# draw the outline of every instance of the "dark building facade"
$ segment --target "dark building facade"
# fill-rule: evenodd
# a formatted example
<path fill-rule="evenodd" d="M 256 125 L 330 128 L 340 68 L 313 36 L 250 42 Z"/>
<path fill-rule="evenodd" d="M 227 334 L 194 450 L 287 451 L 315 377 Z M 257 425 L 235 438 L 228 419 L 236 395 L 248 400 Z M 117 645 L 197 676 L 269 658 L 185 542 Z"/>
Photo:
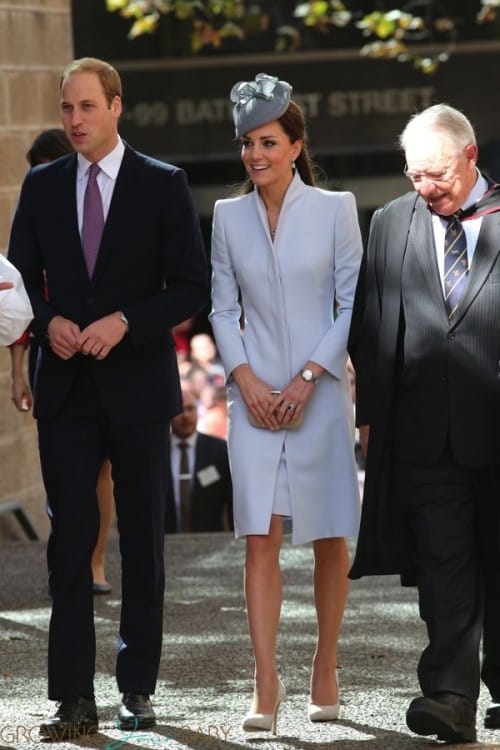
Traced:
<path fill-rule="evenodd" d="M 73 1 L 74 40 L 76 56 L 93 55 L 109 59 L 120 71 L 124 85 L 124 113 L 120 132 L 135 147 L 186 168 L 194 191 L 208 238 L 213 202 L 243 178 L 238 146 L 235 142 L 228 94 L 235 81 L 251 79 L 261 71 L 289 80 L 308 118 L 311 152 L 330 187 L 353 190 L 357 198 L 362 226 L 366 230 L 371 213 L 378 206 L 407 188 L 402 172 L 404 164 L 396 145 L 398 135 L 412 113 L 442 100 L 464 111 L 475 125 L 480 147 L 480 163 L 494 178 L 500 180 L 500 109 L 492 92 L 498 91 L 500 80 L 500 42 L 497 25 L 476 25 L 474 16 L 481 4 L 465 0 L 452 0 L 453 11 L 462 18 L 461 40 L 450 47 L 450 39 L 435 40 L 435 47 L 421 47 L 422 55 L 432 54 L 437 48 L 450 49 L 452 57 L 429 76 L 409 64 L 361 57 L 362 35 L 352 27 L 326 42 L 317 35 L 300 52 L 274 53 L 265 34 L 261 47 L 255 42 L 253 52 L 246 48 L 236 55 L 233 48 L 214 54 L 189 54 L 191 22 L 179 23 L 164 17 L 156 33 L 128 41 L 130 22 L 106 11 L 105 4 Z M 348 4 L 366 10 L 376 7 L 377 3 L 355 2 Z M 411 5 L 436 8 L 445 4 L 420 1 Z M 287 2 L 270 4 L 284 14 Z"/>

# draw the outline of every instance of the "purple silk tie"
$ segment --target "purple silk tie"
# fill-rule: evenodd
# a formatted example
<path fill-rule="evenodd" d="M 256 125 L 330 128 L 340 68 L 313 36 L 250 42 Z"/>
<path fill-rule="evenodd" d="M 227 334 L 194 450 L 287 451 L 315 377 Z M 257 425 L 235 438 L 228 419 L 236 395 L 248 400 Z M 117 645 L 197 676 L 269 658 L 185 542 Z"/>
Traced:
<path fill-rule="evenodd" d="M 88 180 L 85 192 L 83 209 L 82 240 L 83 251 L 89 277 L 92 278 L 98 254 L 99 248 L 104 226 L 104 215 L 101 195 L 96 178 L 100 170 L 98 163 L 92 163 L 88 172 Z"/>

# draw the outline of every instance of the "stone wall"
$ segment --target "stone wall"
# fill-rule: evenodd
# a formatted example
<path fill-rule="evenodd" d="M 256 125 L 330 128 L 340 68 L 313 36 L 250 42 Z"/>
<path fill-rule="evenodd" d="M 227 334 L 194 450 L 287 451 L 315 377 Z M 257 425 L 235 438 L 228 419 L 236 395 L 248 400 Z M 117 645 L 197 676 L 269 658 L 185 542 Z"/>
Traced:
<path fill-rule="evenodd" d="M 0 1 L 0 252 L 6 253 L 10 226 L 21 183 L 28 165 L 25 156 L 35 136 L 44 128 L 60 126 L 58 84 L 62 68 L 73 57 L 70 0 L 14 0 L 7 2 Z M 1 348 L 0 353 L 0 508 L 3 501 L 17 499 L 41 538 L 46 538 L 48 530 L 43 489 L 40 475 L 35 424 L 30 414 L 19 414 L 10 401 L 10 357 L 7 349 Z M 12 513 L 0 514 L 0 539 L 27 538 Z"/>

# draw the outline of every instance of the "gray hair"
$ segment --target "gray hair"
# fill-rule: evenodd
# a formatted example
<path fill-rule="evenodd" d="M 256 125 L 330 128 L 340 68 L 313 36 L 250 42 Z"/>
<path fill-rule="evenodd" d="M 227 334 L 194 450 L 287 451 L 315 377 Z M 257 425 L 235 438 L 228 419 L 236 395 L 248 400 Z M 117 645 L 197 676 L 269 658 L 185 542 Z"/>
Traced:
<path fill-rule="evenodd" d="M 459 154 L 470 144 L 476 145 L 476 136 L 472 125 L 466 116 L 458 110 L 446 104 L 441 103 L 432 106 L 413 116 L 409 121 L 399 137 L 399 144 L 403 151 L 406 151 L 409 141 L 421 136 L 430 130 L 443 135 L 454 147 Z"/>

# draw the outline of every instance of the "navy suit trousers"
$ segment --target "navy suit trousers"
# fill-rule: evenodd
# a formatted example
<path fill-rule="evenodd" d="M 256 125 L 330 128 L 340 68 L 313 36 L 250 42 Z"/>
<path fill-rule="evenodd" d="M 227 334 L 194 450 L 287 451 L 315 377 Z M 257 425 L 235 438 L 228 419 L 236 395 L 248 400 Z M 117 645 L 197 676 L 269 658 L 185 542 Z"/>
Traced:
<path fill-rule="evenodd" d="M 164 524 L 166 487 L 167 425 L 163 423 L 117 424 L 110 420 L 92 380 L 91 371 L 84 362 L 68 398 L 55 418 L 38 422 L 41 464 L 47 495 L 51 529 L 47 552 L 50 588 L 53 604 L 49 633 L 49 698 L 55 700 L 75 696 L 92 696 L 95 665 L 95 641 L 91 565 L 91 555 L 97 539 L 99 523 L 96 489 L 98 472 L 105 456 L 111 459 L 122 562 L 122 602 L 117 663 L 117 681 L 120 692 L 154 693 L 161 653 L 164 582 Z"/>

